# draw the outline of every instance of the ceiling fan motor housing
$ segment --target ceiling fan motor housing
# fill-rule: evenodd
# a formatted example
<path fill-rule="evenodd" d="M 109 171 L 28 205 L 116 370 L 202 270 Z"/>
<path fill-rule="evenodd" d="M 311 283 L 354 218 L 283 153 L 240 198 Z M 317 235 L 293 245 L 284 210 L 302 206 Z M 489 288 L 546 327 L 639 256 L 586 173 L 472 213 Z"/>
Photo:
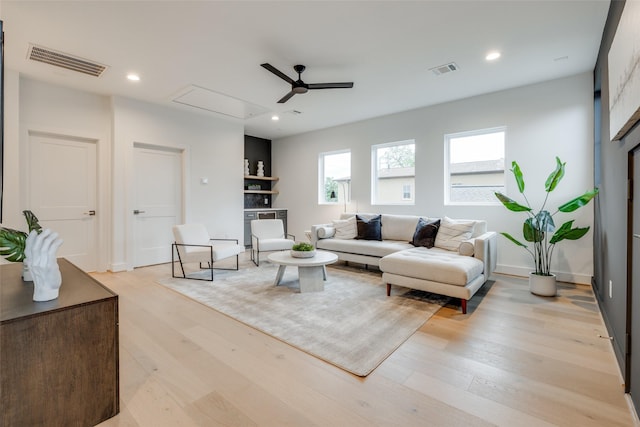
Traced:
<path fill-rule="evenodd" d="M 300 80 L 297 80 L 293 86 L 292 84 L 292 91 L 297 94 L 303 94 L 307 92 L 308 91 L 308 87 L 305 83 Z"/>

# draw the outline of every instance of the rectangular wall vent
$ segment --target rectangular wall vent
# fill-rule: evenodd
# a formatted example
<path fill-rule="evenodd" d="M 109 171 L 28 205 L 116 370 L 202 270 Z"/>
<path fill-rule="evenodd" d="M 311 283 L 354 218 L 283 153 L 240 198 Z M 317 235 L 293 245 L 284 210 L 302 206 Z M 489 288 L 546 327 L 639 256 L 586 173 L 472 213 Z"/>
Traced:
<path fill-rule="evenodd" d="M 56 51 L 43 47 L 34 45 L 30 45 L 28 53 L 28 59 L 44 63 L 93 76 L 98 77 L 107 69 L 107 66 L 97 63 L 93 61 L 81 58 L 68 54 Z"/>
<path fill-rule="evenodd" d="M 459 69 L 457 65 L 453 62 L 446 64 L 435 67 L 430 69 L 435 75 L 439 75 L 444 74 L 451 72 L 456 71 Z"/>

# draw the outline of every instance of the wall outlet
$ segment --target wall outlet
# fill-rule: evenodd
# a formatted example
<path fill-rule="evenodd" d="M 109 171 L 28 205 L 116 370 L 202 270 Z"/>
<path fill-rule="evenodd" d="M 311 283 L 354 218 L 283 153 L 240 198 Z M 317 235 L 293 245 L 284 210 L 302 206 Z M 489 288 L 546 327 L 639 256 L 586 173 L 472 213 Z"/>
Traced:
<path fill-rule="evenodd" d="M 609 280 L 609 298 L 612 298 L 612 280 Z"/>

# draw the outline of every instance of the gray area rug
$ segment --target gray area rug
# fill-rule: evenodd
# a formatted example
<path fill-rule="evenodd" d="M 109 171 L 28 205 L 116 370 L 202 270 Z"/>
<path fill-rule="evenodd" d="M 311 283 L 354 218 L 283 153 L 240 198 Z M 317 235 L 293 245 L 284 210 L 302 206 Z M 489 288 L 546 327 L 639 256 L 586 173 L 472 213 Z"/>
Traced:
<path fill-rule="evenodd" d="M 296 267 L 288 267 L 280 285 L 273 286 L 278 266 L 263 261 L 258 268 L 250 262 L 241 263 L 239 271 L 214 271 L 214 282 L 167 278 L 159 281 L 160 284 L 223 313 L 237 320 L 356 375 L 367 376 L 448 301 L 447 297 L 393 286 L 391 297 L 386 297 L 386 285 L 381 281 L 381 273 L 339 265 L 328 267 L 324 292 L 299 293 Z"/>

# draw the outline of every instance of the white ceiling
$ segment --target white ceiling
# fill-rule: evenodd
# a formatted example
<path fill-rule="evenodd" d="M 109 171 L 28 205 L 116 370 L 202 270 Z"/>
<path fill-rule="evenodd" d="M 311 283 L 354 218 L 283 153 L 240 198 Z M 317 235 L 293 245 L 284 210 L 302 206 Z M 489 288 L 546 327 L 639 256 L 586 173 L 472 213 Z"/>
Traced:
<path fill-rule="evenodd" d="M 105 95 L 119 95 L 172 106 L 244 123 L 247 134 L 271 139 L 571 75 L 593 70 L 609 5 L 609 0 L 525 1 L 305 1 L 0 1 L 0 15 L 5 27 L 5 66 L 29 77 Z M 245 119 L 236 119 L 173 102 L 172 97 L 183 95 L 191 85 L 244 101 L 261 114 Z M 26 59 L 30 43 L 108 65 L 107 71 L 97 78 Z M 295 96 L 283 105 L 276 102 L 290 90 L 289 84 L 259 66 L 266 61 L 290 76 L 296 77 L 292 67 L 297 63 L 308 66 L 301 78 L 307 83 L 354 81 L 354 89 L 318 90 Z M 458 64 L 459 71 L 436 76 L 428 69 L 450 62 Z M 490 63 L 483 59 L 490 50 L 501 50 L 502 58 Z M 129 71 L 139 73 L 141 81 L 134 83 L 124 78 Z M 274 112 L 281 116 L 279 123 L 270 120 Z"/>

